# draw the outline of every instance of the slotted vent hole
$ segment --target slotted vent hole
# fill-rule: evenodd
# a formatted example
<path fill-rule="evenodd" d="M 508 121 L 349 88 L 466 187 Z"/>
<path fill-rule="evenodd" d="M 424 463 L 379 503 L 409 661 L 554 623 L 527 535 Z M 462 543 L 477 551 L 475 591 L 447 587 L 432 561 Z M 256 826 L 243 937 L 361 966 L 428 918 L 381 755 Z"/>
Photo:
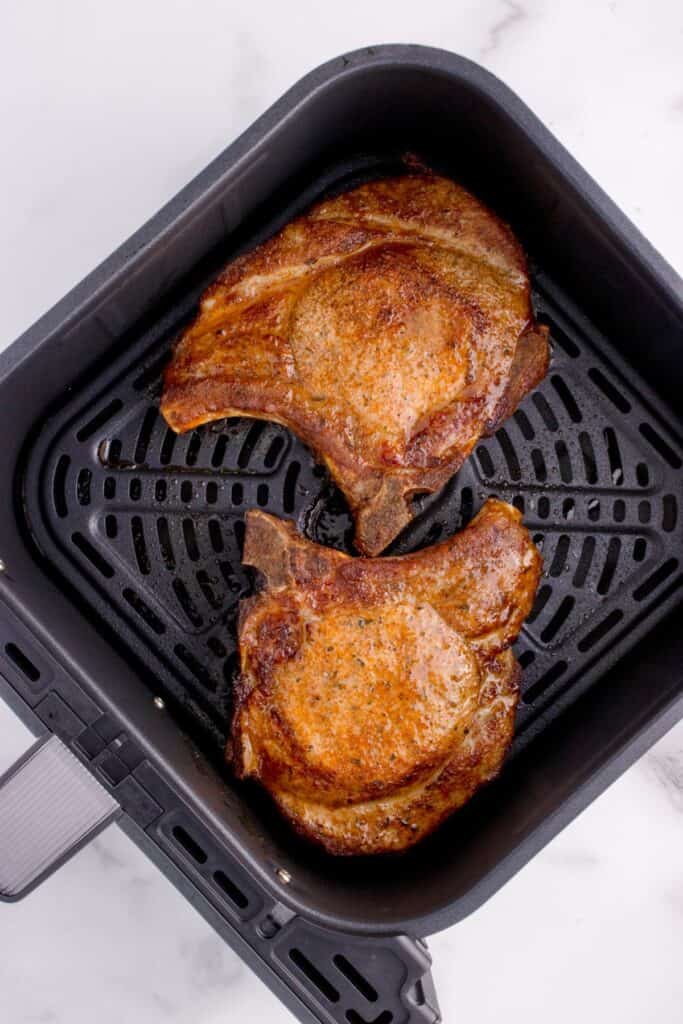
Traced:
<path fill-rule="evenodd" d="M 677 469 L 681 468 L 682 462 L 678 454 L 674 451 L 666 440 L 648 423 L 641 423 L 639 429 L 641 434 L 649 443 L 665 460 L 672 468 Z"/>
<path fill-rule="evenodd" d="M 570 539 L 568 535 L 564 534 L 559 537 L 553 558 L 548 572 L 551 577 L 558 577 L 565 571 L 570 545 Z"/>
<path fill-rule="evenodd" d="M 595 522 L 599 520 L 601 508 L 599 499 L 591 499 L 588 503 L 587 510 L 587 514 L 590 521 Z"/>
<path fill-rule="evenodd" d="M 543 496 L 538 499 L 538 503 L 537 508 L 539 518 L 543 519 L 547 519 L 550 513 L 550 502 L 548 496 Z"/>
<path fill-rule="evenodd" d="M 333 958 L 333 962 L 336 967 L 367 1001 L 375 1003 L 378 999 L 378 993 L 374 987 L 355 967 L 348 959 L 341 954 L 336 954 Z"/>
<path fill-rule="evenodd" d="M 559 425 L 558 421 L 552 408 L 543 394 L 539 392 L 534 392 L 532 396 L 532 400 L 544 424 L 547 429 L 554 432 L 558 429 Z"/>
<path fill-rule="evenodd" d="M 338 1002 L 340 997 L 338 991 L 332 984 L 308 958 L 297 948 L 293 948 L 289 950 L 289 958 L 299 970 L 323 995 L 329 1001 L 334 1003 Z"/>
<path fill-rule="evenodd" d="M 59 459 L 56 467 L 53 482 L 53 499 L 56 512 L 60 518 L 65 518 L 68 513 L 65 488 L 66 478 L 71 461 L 68 455 L 63 454 Z"/>
<path fill-rule="evenodd" d="M 511 480 L 518 481 L 521 477 L 521 470 L 518 458 L 507 431 L 502 427 L 496 434 L 496 438 L 506 462 Z"/>
<path fill-rule="evenodd" d="M 567 446 L 564 440 L 558 440 L 555 444 L 555 449 L 559 467 L 561 479 L 563 483 L 570 483 L 573 477 L 571 461 Z"/>
<path fill-rule="evenodd" d="M 591 367 L 588 372 L 588 376 L 599 389 L 618 410 L 623 413 L 628 413 L 631 409 L 631 404 L 623 394 L 612 381 L 607 378 L 597 367 Z"/>
<path fill-rule="evenodd" d="M 152 434 L 156 423 L 157 415 L 156 408 L 150 407 L 146 412 L 142 422 L 135 449 L 134 460 L 136 464 L 141 464 L 145 462 Z"/>
<path fill-rule="evenodd" d="M 485 446 L 481 445 L 476 450 L 475 454 L 482 473 L 485 478 L 492 478 L 495 471 L 493 461 L 489 452 Z"/>
<path fill-rule="evenodd" d="M 576 344 L 565 332 L 555 325 L 553 325 L 551 333 L 551 340 L 556 343 L 572 358 L 577 358 L 580 354 L 580 349 Z"/>
<path fill-rule="evenodd" d="M 112 514 L 108 514 L 105 518 L 105 533 L 108 539 L 116 539 L 118 532 L 118 525 L 116 516 Z"/>
<path fill-rule="evenodd" d="M 155 500 L 160 503 L 165 502 L 167 495 L 167 484 L 165 480 L 161 479 L 156 481 L 155 488 Z"/>
<path fill-rule="evenodd" d="M 296 487 L 302 465 L 294 459 L 290 464 L 285 475 L 283 490 L 283 508 L 286 513 L 292 513 L 295 507 Z"/>
<path fill-rule="evenodd" d="M 261 507 L 265 507 L 268 505 L 269 495 L 269 489 L 268 484 L 262 483 L 258 485 L 257 492 L 257 504 Z"/>
<path fill-rule="evenodd" d="M 575 598 L 570 595 L 566 595 L 562 600 L 554 614 L 541 633 L 541 639 L 544 643 L 548 643 L 553 640 L 569 617 L 575 605 Z"/>
<path fill-rule="evenodd" d="M 636 469 L 636 478 L 637 482 L 640 487 L 647 487 L 649 483 L 649 470 L 647 464 L 643 462 L 638 462 Z"/>
<path fill-rule="evenodd" d="M 520 513 L 524 514 L 525 508 L 525 504 L 523 496 L 519 495 L 515 495 L 512 500 L 513 505 Z"/>
<path fill-rule="evenodd" d="M 131 532 L 134 550 L 140 572 L 144 575 L 149 575 L 151 569 L 151 565 L 145 539 L 143 522 L 140 516 L 133 516 L 131 520 Z"/>
<path fill-rule="evenodd" d="M 238 456 L 237 462 L 239 469 L 246 469 L 248 466 L 255 448 L 263 433 L 266 428 L 266 422 L 257 420 L 250 427 Z"/>
<path fill-rule="evenodd" d="M 131 478 L 129 485 L 129 495 L 131 500 L 136 502 L 140 500 L 142 492 L 141 480 L 138 478 Z"/>
<path fill-rule="evenodd" d="M 671 575 L 678 567 L 679 563 L 676 558 L 670 558 L 665 562 L 656 570 L 641 584 L 634 590 L 633 595 L 635 600 L 640 601 L 645 599 Z"/>
<path fill-rule="evenodd" d="M 592 442 L 588 433 L 582 431 L 579 435 L 579 442 L 583 458 L 585 478 L 587 483 L 591 485 L 597 483 L 598 477 L 596 460 Z"/>
<path fill-rule="evenodd" d="M 217 519 L 211 519 L 208 526 L 210 542 L 213 550 L 217 553 L 222 553 L 224 549 L 224 544 L 220 524 Z"/>
<path fill-rule="evenodd" d="M 193 520 L 189 518 L 184 518 L 182 522 L 183 539 L 187 553 L 190 559 L 195 562 L 199 560 L 200 556 L 200 551 L 197 539 Z"/>
<path fill-rule="evenodd" d="M 638 507 L 638 519 L 641 524 L 645 524 L 649 523 L 651 516 L 651 507 L 649 501 L 640 501 Z"/>
<path fill-rule="evenodd" d="M 104 407 L 76 433 L 76 437 L 79 442 L 83 442 L 87 440 L 91 437 L 118 412 L 123 408 L 123 402 L 117 398 L 111 401 Z"/>
<path fill-rule="evenodd" d="M 222 658 L 226 658 L 228 653 L 226 647 L 218 637 L 213 636 L 208 638 L 207 645 L 212 653 L 217 657 Z"/>
<path fill-rule="evenodd" d="M 533 439 L 535 435 L 534 430 L 530 421 L 526 414 L 523 410 L 519 409 L 512 415 L 517 424 L 524 439 L 528 441 Z"/>
<path fill-rule="evenodd" d="M 79 471 L 77 482 L 77 497 L 78 501 L 81 506 L 88 506 L 91 501 L 91 488 L 92 474 L 89 469 L 85 468 Z"/>
<path fill-rule="evenodd" d="M 193 496 L 193 487 L 191 481 L 186 480 L 181 483 L 180 492 L 181 501 L 185 504 L 189 504 L 192 500 Z"/>
<path fill-rule="evenodd" d="M 116 481 L 114 477 L 106 477 L 104 481 L 103 490 L 104 499 L 110 500 L 114 499 L 116 495 Z"/>
<path fill-rule="evenodd" d="M 177 437 L 177 436 L 171 428 L 167 428 L 161 448 L 160 455 L 160 462 L 163 467 L 171 463 Z"/>
<path fill-rule="evenodd" d="M 5 653 L 9 659 L 20 672 L 31 682 L 37 682 L 40 677 L 40 672 L 37 667 L 24 652 L 14 642 L 10 642 L 5 645 Z"/>
<path fill-rule="evenodd" d="M 617 566 L 621 549 L 621 542 L 619 538 L 614 537 L 609 540 L 604 566 L 597 584 L 597 590 L 598 594 L 603 595 L 607 594 L 612 583 Z"/>
<path fill-rule="evenodd" d="M 115 468 L 120 468 L 122 461 L 122 443 L 120 439 L 114 438 L 104 445 L 104 449 L 107 453 L 102 461 L 104 465 Z"/>
<path fill-rule="evenodd" d="M 623 485 L 624 479 L 623 466 L 616 433 L 612 427 L 606 427 L 604 431 L 604 437 L 606 445 L 612 482 L 615 486 L 619 486 Z"/>
<path fill-rule="evenodd" d="M 283 436 L 278 434 L 272 440 L 264 459 L 264 465 L 266 469 L 271 469 L 275 467 L 279 457 L 285 446 L 285 440 Z"/>
<path fill-rule="evenodd" d="M 125 600 L 157 635 L 163 635 L 165 632 L 165 627 L 163 623 L 155 613 L 149 607 L 143 599 L 130 588 L 124 588 L 122 595 Z"/>
<path fill-rule="evenodd" d="M 518 663 L 522 669 L 526 669 L 535 659 L 535 654 L 532 650 L 528 649 L 521 653 L 518 659 Z"/>
<path fill-rule="evenodd" d="M 542 451 L 538 448 L 534 448 L 531 452 L 532 463 L 535 475 L 538 481 L 542 483 L 547 480 L 547 471 L 545 462 Z"/>
<path fill-rule="evenodd" d="M 234 506 L 241 506 L 243 499 L 243 485 L 239 482 L 237 482 L 232 485 L 231 494 L 231 501 Z"/>
<path fill-rule="evenodd" d="M 591 567 L 596 547 L 596 539 L 592 536 L 588 536 L 584 538 L 578 563 L 574 574 L 573 585 L 577 588 L 582 588 L 585 584 L 589 572 Z"/>
<path fill-rule="evenodd" d="M 443 534 L 443 524 L 436 522 L 431 524 L 425 537 L 425 546 L 429 546 L 433 545 L 439 541 Z"/>
<path fill-rule="evenodd" d="M 523 702 L 528 705 L 532 704 L 548 690 L 567 670 L 568 664 L 566 660 L 559 660 L 554 663 L 536 682 L 532 684 L 522 696 Z"/>
<path fill-rule="evenodd" d="M 625 502 L 621 499 L 617 499 L 614 503 L 613 508 L 613 517 L 615 522 L 620 523 L 624 521 L 626 510 Z"/>
<path fill-rule="evenodd" d="M 633 549 L 633 557 L 635 562 L 641 562 L 645 559 L 647 551 L 647 543 L 644 537 L 639 537 L 635 539 Z"/>
<path fill-rule="evenodd" d="M 198 628 L 203 625 L 203 619 L 182 580 L 176 577 L 173 581 L 172 586 L 177 599 L 183 611 L 192 625 Z"/>
<path fill-rule="evenodd" d="M 582 419 L 582 415 L 571 391 L 563 378 L 558 375 L 551 376 L 551 383 L 570 418 L 573 423 L 580 423 Z"/>
<path fill-rule="evenodd" d="M 181 826 L 175 826 L 172 831 L 173 836 L 178 843 L 192 859 L 201 865 L 205 864 L 208 859 L 208 855 L 199 843 Z"/>
<path fill-rule="evenodd" d="M 214 481 L 209 481 L 206 486 L 206 499 L 208 504 L 216 504 L 218 496 L 218 484 Z"/>
<path fill-rule="evenodd" d="M 157 534 L 162 558 L 167 569 L 173 572 L 176 568 L 176 563 L 168 521 L 165 517 L 160 517 L 157 521 Z"/>
<path fill-rule="evenodd" d="M 532 609 L 527 618 L 527 623 L 533 623 L 539 616 L 545 607 L 552 593 L 552 588 L 546 584 L 541 586 L 537 593 Z"/>
<path fill-rule="evenodd" d="M 221 890 L 238 909 L 244 910 L 248 905 L 248 900 L 246 896 L 238 886 L 222 871 L 218 869 L 213 876 L 215 882 Z"/>
<path fill-rule="evenodd" d="M 473 513 L 473 493 L 471 487 L 463 487 L 460 498 L 461 502 L 461 516 L 463 523 L 468 523 L 472 517 Z"/>
<path fill-rule="evenodd" d="M 575 510 L 575 503 L 574 499 L 568 497 L 563 500 L 562 507 L 562 515 L 564 519 L 568 521 L 573 519 Z"/>
<path fill-rule="evenodd" d="M 672 532 L 675 528 L 677 520 L 677 504 L 674 495 L 668 494 L 663 497 L 662 529 L 666 532 Z"/>
<path fill-rule="evenodd" d="M 226 435 L 222 434 L 217 439 L 211 458 L 211 463 L 214 468 L 219 468 L 222 466 L 228 446 L 229 439 Z"/>
<path fill-rule="evenodd" d="M 196 466 L 202 442 L 202 434 L 198 431 L 194 431 L 192 434 L 187 448 L 185 460 L 187 466 L 191 467 Z"/>

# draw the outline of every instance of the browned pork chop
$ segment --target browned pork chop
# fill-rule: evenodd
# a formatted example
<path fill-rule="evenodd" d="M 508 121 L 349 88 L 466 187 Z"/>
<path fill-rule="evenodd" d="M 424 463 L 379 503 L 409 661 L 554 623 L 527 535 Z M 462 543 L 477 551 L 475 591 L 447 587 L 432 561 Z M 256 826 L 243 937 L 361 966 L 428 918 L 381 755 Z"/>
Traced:
<path fill-rule="evenodd" d="M 450 180 L 427 174 L 413 174 L 369 183 L 319 205 L 264 244 L 230 264 L 202 298 L 199 315 L 182 336 L 166 374 L 161 410 L 172 429 L 182 432 L 218 418 L 243 415 L 281 422 L 292 428 L 324 461 L 348 500 L 356 522 L 355 546 L 365 554 L 379 554 L 412 518 L 411 495 L 440 488 L 459 467 L 482 436 L 491 433 L 548 371 L 547 330 L 534 324 L 525 258 L 511 231 L 470 194 Z"/>
<path fill-rule="evenodd" d="M 542 563 L 516 508 L 491 499 L 465 530 L 439 545 L 403 557 L 357 558 L 308 542 L 290 525 L 259 511 L 248 512 L 244 559 L 266 577 L 263 591 L 242 604 L 239 631 L 241 665 L 229 753 L 238 777 L 257 777 L 298 831 L 337 854 L 375 853 L 406 848 L 422 838 L 498 772 L 511 739 L 518 696 L 519 668 L 510 649 L 533 602 Z"/>

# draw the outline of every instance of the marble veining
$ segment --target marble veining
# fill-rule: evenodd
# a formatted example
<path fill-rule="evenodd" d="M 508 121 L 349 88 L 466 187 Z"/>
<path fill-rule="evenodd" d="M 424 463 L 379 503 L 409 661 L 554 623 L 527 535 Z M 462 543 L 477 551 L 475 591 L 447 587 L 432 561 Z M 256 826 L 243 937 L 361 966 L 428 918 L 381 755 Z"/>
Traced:
<path fill-rule="evenodd" d="M 443 46 L 482 62 L 523 97 L 677 269 L 683 269 L 679 206 L 683 174 L 682 89 L 683 8 L 678 0 L 576 0 L 571 5 L 542 0 L 431 0 L 419 5 L 349 0 L 339 9 L 308 0 L 292 6 L 261 0 L 244 5 L 208 0 L 201 4 L 122 1 L 113 6 L 74 0 L 68 5 L 7 4 L 3 16 L 0 98 L 4 142 L 0 173 L 0 224 L 4 346 L 124 239 L 302 74 L 324 60 L 365 44 L 397 40 Z M 679 1023 L 683 996 L 680 955 L 683 927 L 683 728 L 681 723 L 473 916 L 429 940 L 445 1021 L 467 1020 L 473 1024 Z M 106 831 L 28 899 L 16 906 L 0 906 L 0 1024 L 225 1024 L 226 1020 L 286 1024 L 291 1015 L 116 827 Z M 0 772 L 32 742 L 26 728 L 0 703 Z"/>
<path fill-rule="evenodd" d="M 651 767 L 656 778 L 664 790 L 673 807 L 679 812 L 683 812 L 683 745 L 671 751 L 656 749 L 648 755 L 647 762 Z"/>
<path fill-rule="evenodd" d="M 524 23 L 528 16 L 526 9 L 523 5 L 512 0 L 501 0 L 506 13 L 493 24 L 488 33 L 488 40 L 480 51 L 481 58 L 486 58 L 499 49 L 508 38 L 512 29 Z"/>

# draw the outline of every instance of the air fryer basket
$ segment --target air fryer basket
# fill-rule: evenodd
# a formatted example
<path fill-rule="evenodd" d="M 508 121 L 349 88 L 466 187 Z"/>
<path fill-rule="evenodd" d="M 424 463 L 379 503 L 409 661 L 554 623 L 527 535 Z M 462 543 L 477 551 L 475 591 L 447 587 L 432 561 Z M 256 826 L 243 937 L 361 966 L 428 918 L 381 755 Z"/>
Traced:
<path fill-rule="evenodd" d="M 0 514 L 9 527 L 0 549 L 7 571 L 0 575 L 0 664 L 9 697 L 36 728 L 59 735 L 124 808 L 122 822 L 299 1015 L 332 1020 L 435 1020 L 424 947 L 398 935 L 431 933 L 477 906 L 681 713 L 681 638 L 671 615 L 680 598 L 683 521 L 683 452 L 679 422 L 664 400 L 675 398 L 683 378 L 681 283 L 521 104 L 487 73 L 452 55 L 410 47 L 388 47 L 344 57 L 309 76 L 108 263 L 13 348 L 0 366 L 0 416 L 26 439 L 21 452 L 3 453 L 2 473 L 16 485 Z M 321 196 L 399 169 L 406 151 L 468 185 L 512 225 L 530 255 L 537 316 L 550 325 L 553 355 L 549 377 L 438 495 L 418 499 L 419 515 L 392 548 L 399 553 L 434 542 L 462 527 L 490 494 L 517 504 L 545 557 L 544 579 L 516 650 L 525 673 L 516 736 L 503 776 L 426 842 L 404 857 L 342 862 L 313 851 L 291 835 L 256 788 L 235 785 L 221 763 L 236 663 L 235 624 L 238 602 L 253 586 L 240 561 L 244 510 L 257 506 L 295 521 L 312 539 L 350 551 L 351 522 L 343 498 L 307 449 L 283 427 L 250 420 L 226 420 L 176 438 L 159 417 L 160 376 L 174 338 L 195 311 L 199 294 L 228 258 L 266 237 Z"/>

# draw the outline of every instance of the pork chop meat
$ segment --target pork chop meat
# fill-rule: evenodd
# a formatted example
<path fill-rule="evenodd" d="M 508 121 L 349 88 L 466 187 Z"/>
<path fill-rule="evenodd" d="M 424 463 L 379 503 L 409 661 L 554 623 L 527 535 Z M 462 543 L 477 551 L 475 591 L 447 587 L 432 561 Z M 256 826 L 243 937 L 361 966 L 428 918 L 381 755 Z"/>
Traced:
<path fill-rule="evenodd" d="M 296 829 L 334 854 L 365 854 L 404 849 L 425 836 L 499 770 L 512 736 L 518 695 L 519 668 L 510 649 L 533 602 L 542 561 L 515 508 L 491 499 L 466 529 L 439 545 L 403 557 L 355 558 L 304 539 L 293 526 L 257 510 L 248 512 L 244 561 L 261 572 L 265 587 L 241 606 L 239 634 L 241 664 L 228 755 L 238 776 L 258 778 Z"/>
<path fill-rule="evenodd" d="M 203 296 L 198 317 L 182 335 L 166 373 L 161 409 L 169 425 L 179 433 L 223 417 L 243 415 L 280 422 L 292 428 L 325 463 L 349 502 L 356 524 L 355 544 L 360 552 L 373 555 L 385 549 L 412 517 L 411 496 L 439 489 L 459 467 L 481 437 L 492 432 L 548 370 L 547 330 L 534 324 L 525 256 L 509 229 L 469 193 L 450 180 L 424 173 L 371 182 L 316 206 L 259 247 L 231 263 Z"/>

